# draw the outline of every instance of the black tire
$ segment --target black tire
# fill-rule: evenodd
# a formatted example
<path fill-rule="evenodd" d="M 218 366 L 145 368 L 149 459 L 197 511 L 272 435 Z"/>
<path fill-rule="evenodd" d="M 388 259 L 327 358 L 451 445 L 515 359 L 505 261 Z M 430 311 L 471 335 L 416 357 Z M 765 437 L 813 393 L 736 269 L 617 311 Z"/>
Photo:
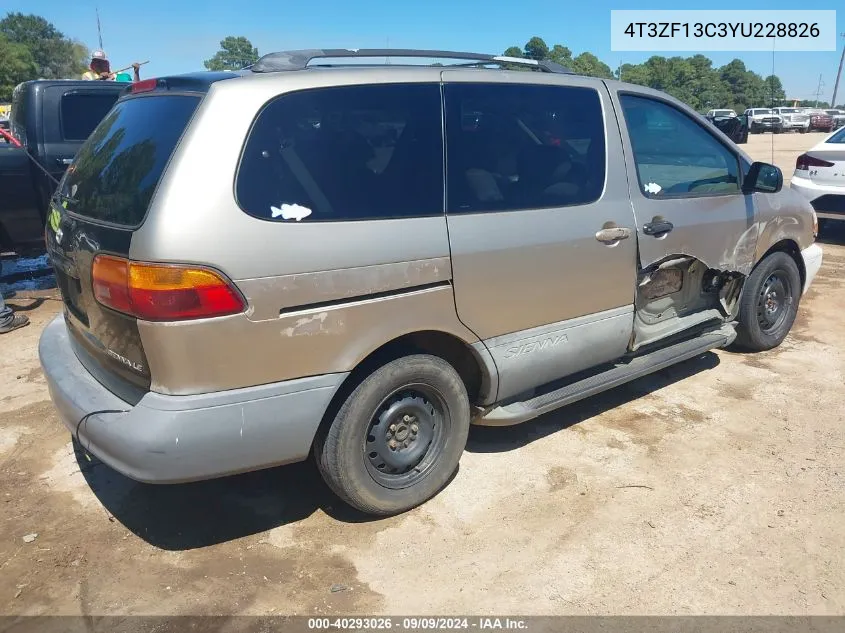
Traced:
<path fill-rule="evenodd" d="M 803 127 L 799 130 L 801 134 L 803 134 L 807 133 L 808 129 Z"/>
<path fill-rule="evenodd" d="M 780 345 L 788 334 L 794 322 L 801 297 L 801 280 L 798 268 L 791 256 L 783 252 L 775 252 L 764 258 L 757 266 L 747 280 L 740 301 L 738 335 L 735 343 L 738 347 L 750 351 L 762 351 L 772 349 Z"/>
<path fill-rule="evenodd" d="M 470 421 L 470 407 L 465 385 L 453 367 L 441 358 L 429 355 L 419 354 L 400 358 L 384 365 L 365 378 L 344 401 L 331 424 L 315 441 L 315 456 L 319 470 L 329 487 L 344 501 L 360 511 L 374 515 L 392 515 L 411 509 L 433 497 L 446 485 L 456 470 L 466 444 Z"/>

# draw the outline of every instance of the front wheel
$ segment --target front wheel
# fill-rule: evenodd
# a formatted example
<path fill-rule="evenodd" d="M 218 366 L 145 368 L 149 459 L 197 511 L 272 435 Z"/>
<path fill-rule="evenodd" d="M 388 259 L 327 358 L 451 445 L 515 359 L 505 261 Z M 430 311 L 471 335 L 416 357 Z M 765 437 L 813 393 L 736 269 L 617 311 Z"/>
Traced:
<path fill-rule="evenodd" d="M 321 474 L 331 489 L 348 504 L 366 513 L 376 515 L 392 515 L 408 510 L 430 499 L 444 487 L 454 473 L 466 444 L 470 421 L 469 401 L 463 381 L 451 365 L 439 357 L 418 354 L 400 358 L 384 365 L 364 379 L 345 400 L 327 430 L 315 441 L 315 457 Z"/>
<path fill-rule="evenodd" d="M 775 252 L 763 259 L 754 270 L 747 280 L 741 297 L 737 333 L 736 345 L 750 351 L 762 351 L 774 348 L 781 344 L 789 332 L 796 317 L 801 295 L 801 280 L 797 265 L 790 255 L 783 252 Z"/>

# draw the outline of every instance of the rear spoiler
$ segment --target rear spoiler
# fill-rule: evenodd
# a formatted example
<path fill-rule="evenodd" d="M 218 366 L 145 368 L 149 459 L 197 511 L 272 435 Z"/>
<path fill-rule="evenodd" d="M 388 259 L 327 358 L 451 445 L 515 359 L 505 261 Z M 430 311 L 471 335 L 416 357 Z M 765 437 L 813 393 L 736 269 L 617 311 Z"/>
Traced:
<path fill-rule="evenodd" d="M 135 94 L 156 91 L 163 91 L 167 90 L 197 92 L 207 92 L 213 83 L 224 80 L 239 77 L 239 73 L 227 71 L 221 72 L 201 72 L 147 79 L 129 84 L 124 91 L 122 95 Z"/>

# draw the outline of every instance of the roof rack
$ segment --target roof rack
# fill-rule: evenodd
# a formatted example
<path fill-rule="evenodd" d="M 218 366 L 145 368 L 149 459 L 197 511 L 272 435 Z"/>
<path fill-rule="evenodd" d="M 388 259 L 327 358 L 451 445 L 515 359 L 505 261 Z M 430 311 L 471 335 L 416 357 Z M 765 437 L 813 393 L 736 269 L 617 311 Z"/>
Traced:
<path fill-rule="evenodd" d="M 571 70 L 555 62 L 548 60 L 539 61 L 531 59 L 467 52 L 415 49 L 306 49 L 275 52 L 264 55 L 258 61 L 244 69 L 257 73 L 301 70 L 306 68 L 312 60 L 328 58 L 359 58 L 394 57 L 471 60 L 481 65 L 491 64 L 524 66 L 545 72 L 563 74 L 575 74 Z"/>

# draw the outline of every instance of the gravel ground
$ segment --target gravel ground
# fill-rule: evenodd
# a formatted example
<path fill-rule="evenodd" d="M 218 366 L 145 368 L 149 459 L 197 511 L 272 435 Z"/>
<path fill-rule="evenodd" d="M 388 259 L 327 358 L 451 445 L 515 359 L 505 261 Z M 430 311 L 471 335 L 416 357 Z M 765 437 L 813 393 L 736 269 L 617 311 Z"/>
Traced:
<path fill-rule="evenodd" d="M 717 351 L 516 428 L 474 429 L 457 477 L 443 493 L 421 508 L 395 518 L 372 521 L 351 512 L 332 498 L 310 462 L 211 482 L 160 488 L 138 484 L 76 453 L 50 402 L 37 358 L 37 336 L 60 308 L 55 292 L 20 293 L 11 303 L 31 316 L 32 325 L 0 340 L 0 614 L 496 614 L 845 614 L 845 390 L 845 331 L 841 326 L 845 300 L 845 227 L 824 234 L 825 263 L 786 342 L 773 352 L 751 355 Z M 788 179 L 798 153 L 819 141 L 821 134 L 752 136 L 747 148 L 756 158 L 780 163 Z"/>

